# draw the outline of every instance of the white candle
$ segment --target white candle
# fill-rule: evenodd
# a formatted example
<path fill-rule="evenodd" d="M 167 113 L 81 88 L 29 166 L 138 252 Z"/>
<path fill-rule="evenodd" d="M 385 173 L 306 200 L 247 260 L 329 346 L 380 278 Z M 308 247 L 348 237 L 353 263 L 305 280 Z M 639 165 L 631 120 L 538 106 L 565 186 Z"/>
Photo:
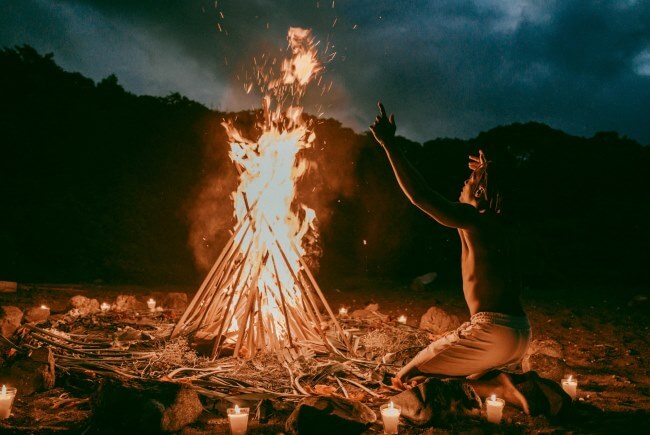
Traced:
<path fill-rule="evenodd" d="M 156 306 L 156 301 L 152 298 L 151 298 L 147 301 L 147 305 L 150 311 L 154 311 Z"/>
<path fill-rule="evenodd" d="M 407 320 L 407 317 L 404 315 L 402 315 L 398 317 L 397 321 L 402 324 L 406 324 Z"/>
<path fill-rule="evenodd" d="M 342 315 L 347 315 L 348 311 L 349 310 L 345 307 L 341 307 L 339 310 L 339 315 L 344 316 Z"/>
<path fill-rule="evenodd" d="M 242 435 L 246 434 L 248 421 L 249 412 L 249 408 L 241 408 L 237 405 L 235 405 L 235 408 L 228 408 L 227 410 L 231 431 L 233 435 Z"/>
<path fill-rule="evenodd" d="M 103 302 L 100 307 L 100 308 L 102 312 L 106 312 L 109 311 L 110 307 L 110 304 Z"/>
<path fill-rule="evenodd" d="M 11 413 L 12 404 L 16 394 L 16 388 L 8 388 L 3 384 L 0 394 L 0 419 L 5 419 L 9 417 Z"/>
<path fill-rule="evenodd" d="M 398 429 L 399 417 L 401 413 L 401 408 L 399 405 L 395 405 L 391 400 L 390 403 L 382 405 L 380 409 L 384 426 L 384 434 L 398 434 Z"/>
<path fill-rule="evenodd" d="M 505 400 L 498 398 L 494 394 L 490 396 L 492 397 L 486 399 L 486 405 L 487 419 L 489 422 L 497 424 L 501 422 L 503 409 L 505 405 Z"/>
<path fill-rule="evenodd" d="M 574 377 L 570 374 L 568 378 L 563 378 L 561 382 L 561 385 L 564 391 L 571 396 L 572 400 L 575 400 L 577 393 L 577 380 L 573 378 Z"/>

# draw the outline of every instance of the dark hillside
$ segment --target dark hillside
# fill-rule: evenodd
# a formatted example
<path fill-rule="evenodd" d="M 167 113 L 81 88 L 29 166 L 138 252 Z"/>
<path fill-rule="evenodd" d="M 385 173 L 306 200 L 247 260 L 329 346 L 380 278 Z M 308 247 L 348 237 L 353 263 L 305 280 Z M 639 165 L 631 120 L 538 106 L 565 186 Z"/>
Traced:
<path fill-rule="evenodd" d="M 239 127 L 253 132 L 258 113 L 219 114 L 176 94 L 162 98 L 130 95 L 112 75 L 97 84 L 79 74 L 62 71 L 50 55 L 43 56 L 26 46 L 0 51 L 0 279 L 26 281 L 94 281 L 146 283 L 194 283 L 201 279 L 204 267 L 215 258 L 233 226 L 230 195 L 236 184 L 235 172 L 227 156 L 226 134 L 220 124 L 224 117 L 236 118 Z M 611 287 L 648 288 L 645 272 L 648 262 L 650 195 L 645 185 L 650 163 L 650 149 L 613 132 L 598 133 L 592 138 L 574 137 L 537 122 L 497 127 L 468 141 L 442 138 L 419 144 L 400 138 L 412 159 L 433 187 L 451 199 L 457 198 L 467 174 L 467 155 L 482 148 L 490 158 L 504 162 L 509 190 L 507 199 L 521 238 L 525 284 L 534 287 Z M 304 153 L 312 164 L 298 191 L 302 200 L 318 212 L 321 280 L 335 282 L 337 277 L 362 274 L 408 280 L 425 272 L 438 271 L 440 281 L 459 283 L 459 247 L 456 231 L 438 226 L 410 204 L 400 192 L 383 152 L 367 134 L 357 134 L 334 120 L 312 120 L 317 139 L 315 146 Z"/>

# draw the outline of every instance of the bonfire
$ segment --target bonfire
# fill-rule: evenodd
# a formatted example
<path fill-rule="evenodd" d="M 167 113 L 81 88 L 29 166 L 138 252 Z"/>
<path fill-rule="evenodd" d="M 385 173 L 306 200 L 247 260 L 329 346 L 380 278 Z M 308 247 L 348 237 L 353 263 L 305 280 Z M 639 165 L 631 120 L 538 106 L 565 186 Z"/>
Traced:
<path fill-rule="evenodd" d="M 263 100 L 264 111 L 260 127 L 261 135 L 254 139 L 245 138 L 230 122 L 223 122 L 230 141 L 230 157 L 240 173 L 239 185 L 233 196 L 236 224 L 232 236 L 173 331 L 172 338 L 184 333 L 195 333 L 196 338 L 213 342 L 211 357 L 217 357 L 226 346 L 237 356 L 252 357 L 262 350 L 280 352 L 284 349 L 302 346 L 314 347 L 323 352 L 349 348 L 348 341 L 304 259 L 306 253 L 301 243 L 309 231 L 316 231 L 313 223 L 316 217 L 313 209 L 296 201 L 296 184 L 307 169 L 307 162 L 300 158 L 300 151 L 313 145 L 315 135 L 304 120 L 300 100 L 310 82 L 322 69 L 310 30 L 290 28 L 288 35 L 290 58 L 283 60 L 280 78 L 269 80 L 272 74 L 259 73 L 261 88 L 268 91 Z M 335 333 L 328 336 L 330 321 Z M 321 306 L 328 316 L 321 315 Z"/>

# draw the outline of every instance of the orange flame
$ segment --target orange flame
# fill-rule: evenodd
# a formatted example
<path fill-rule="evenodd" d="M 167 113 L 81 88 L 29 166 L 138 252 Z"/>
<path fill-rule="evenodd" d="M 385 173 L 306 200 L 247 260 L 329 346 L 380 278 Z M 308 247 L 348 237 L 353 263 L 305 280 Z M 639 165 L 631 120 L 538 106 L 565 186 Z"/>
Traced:
<path fill-rule="evenodd" d="M 235 241 L 239 245 L 244 263 L 242 275 L 248 277 L 244 288 L 257 288 L 261 295 L 259 310 L 263 316 L 273 320 L 277 338 L 285 337 L 288 330 L 281 308 L 283 299 L 288 306 L 298 307 L 303 296 L 294 279 L 300 266 L 300 259 L 305 253 L 301 245 L 302 239 L 310 229 L 315 218 L 315 211 L 303 205 L 296 204 L 296 183 L 307 170 L 309 164 L 299 158 L 299 152 L 313 144 L 315 137 L 304 121 L 299 101 L 309 83 L 323 69 L 317 59 L 317 53 L 309 30 L 290 27 L 288 36 L 291 58 L 284 60 L 281 67 L 282 73 L 281 77 L 268 83 L 267 89 L 270 94 L 263 96 L 264 118 L 261 136 L 254 140 L 248 139 L 230 123 L 224 123 L 230 142 L 230 157 L 240 172 L 239 186 L 233 194 L 235 217 L 239 223 L 250 217 L 252 230 L 239 232 Z M 236 319 L 234 315 L 227 331 L 235 331 L 238 327 Z M 290 96 L 292 104 L 285 108 L 284 103 Z M 257 77 L 269 77 L 259 73 Z"/>

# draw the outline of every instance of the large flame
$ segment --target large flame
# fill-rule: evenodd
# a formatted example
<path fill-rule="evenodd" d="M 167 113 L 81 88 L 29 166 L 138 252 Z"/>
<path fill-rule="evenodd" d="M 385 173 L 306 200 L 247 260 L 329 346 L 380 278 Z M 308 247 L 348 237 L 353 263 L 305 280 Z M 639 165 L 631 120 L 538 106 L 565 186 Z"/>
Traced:
<path fill-rule="evenodd" d="M 230 157 L 240 172 L 239 186 L 233 194 L 235 217 L 239 223 L 251 219 L 251 228 L 247 231 L 239 231 L 235 242 L 240 248 L 240 257 L 244 263 L 242 276 L 247 277 L 244 285 L 238 287 L 241 294 L 234 295 L 235 299 L 243 297 L 244 290 L 260 292 L 259 305 L 253 308 L 272 323 L 277 339 L 285 338 L 288 332 L 284 304 L 290 307 L 299 307 L 304 295 L 295 281 L 300 265 L 301 256 L 305 254 L 301 242 L 315 219 L 315 211 L 296 202 L 296 183 L 307 169 L 307 162 L 300 159 L 299 152 L 313 144 L 315 136 L 304 122 L 299 102 L 308 84 L 322 69 L 310 31 L 299 28 L 290 28 L 288 38 L 291 57 L 282 62 L 280 77 L 258 85 L 268 93 L 263 97 L 264 111 L 260 138 L 247 140 L 231 123 L 224 123 L 230 142 Z M 244 326 L 241 321 L 237 324 L 237 313 L 229 313 L 233 317 L 227 330 L 232 331 Z M 273 75 L 257 73 L 258 78 L 264 79 Z M 262 322 L 256 314 L 250 322 Z"/>

